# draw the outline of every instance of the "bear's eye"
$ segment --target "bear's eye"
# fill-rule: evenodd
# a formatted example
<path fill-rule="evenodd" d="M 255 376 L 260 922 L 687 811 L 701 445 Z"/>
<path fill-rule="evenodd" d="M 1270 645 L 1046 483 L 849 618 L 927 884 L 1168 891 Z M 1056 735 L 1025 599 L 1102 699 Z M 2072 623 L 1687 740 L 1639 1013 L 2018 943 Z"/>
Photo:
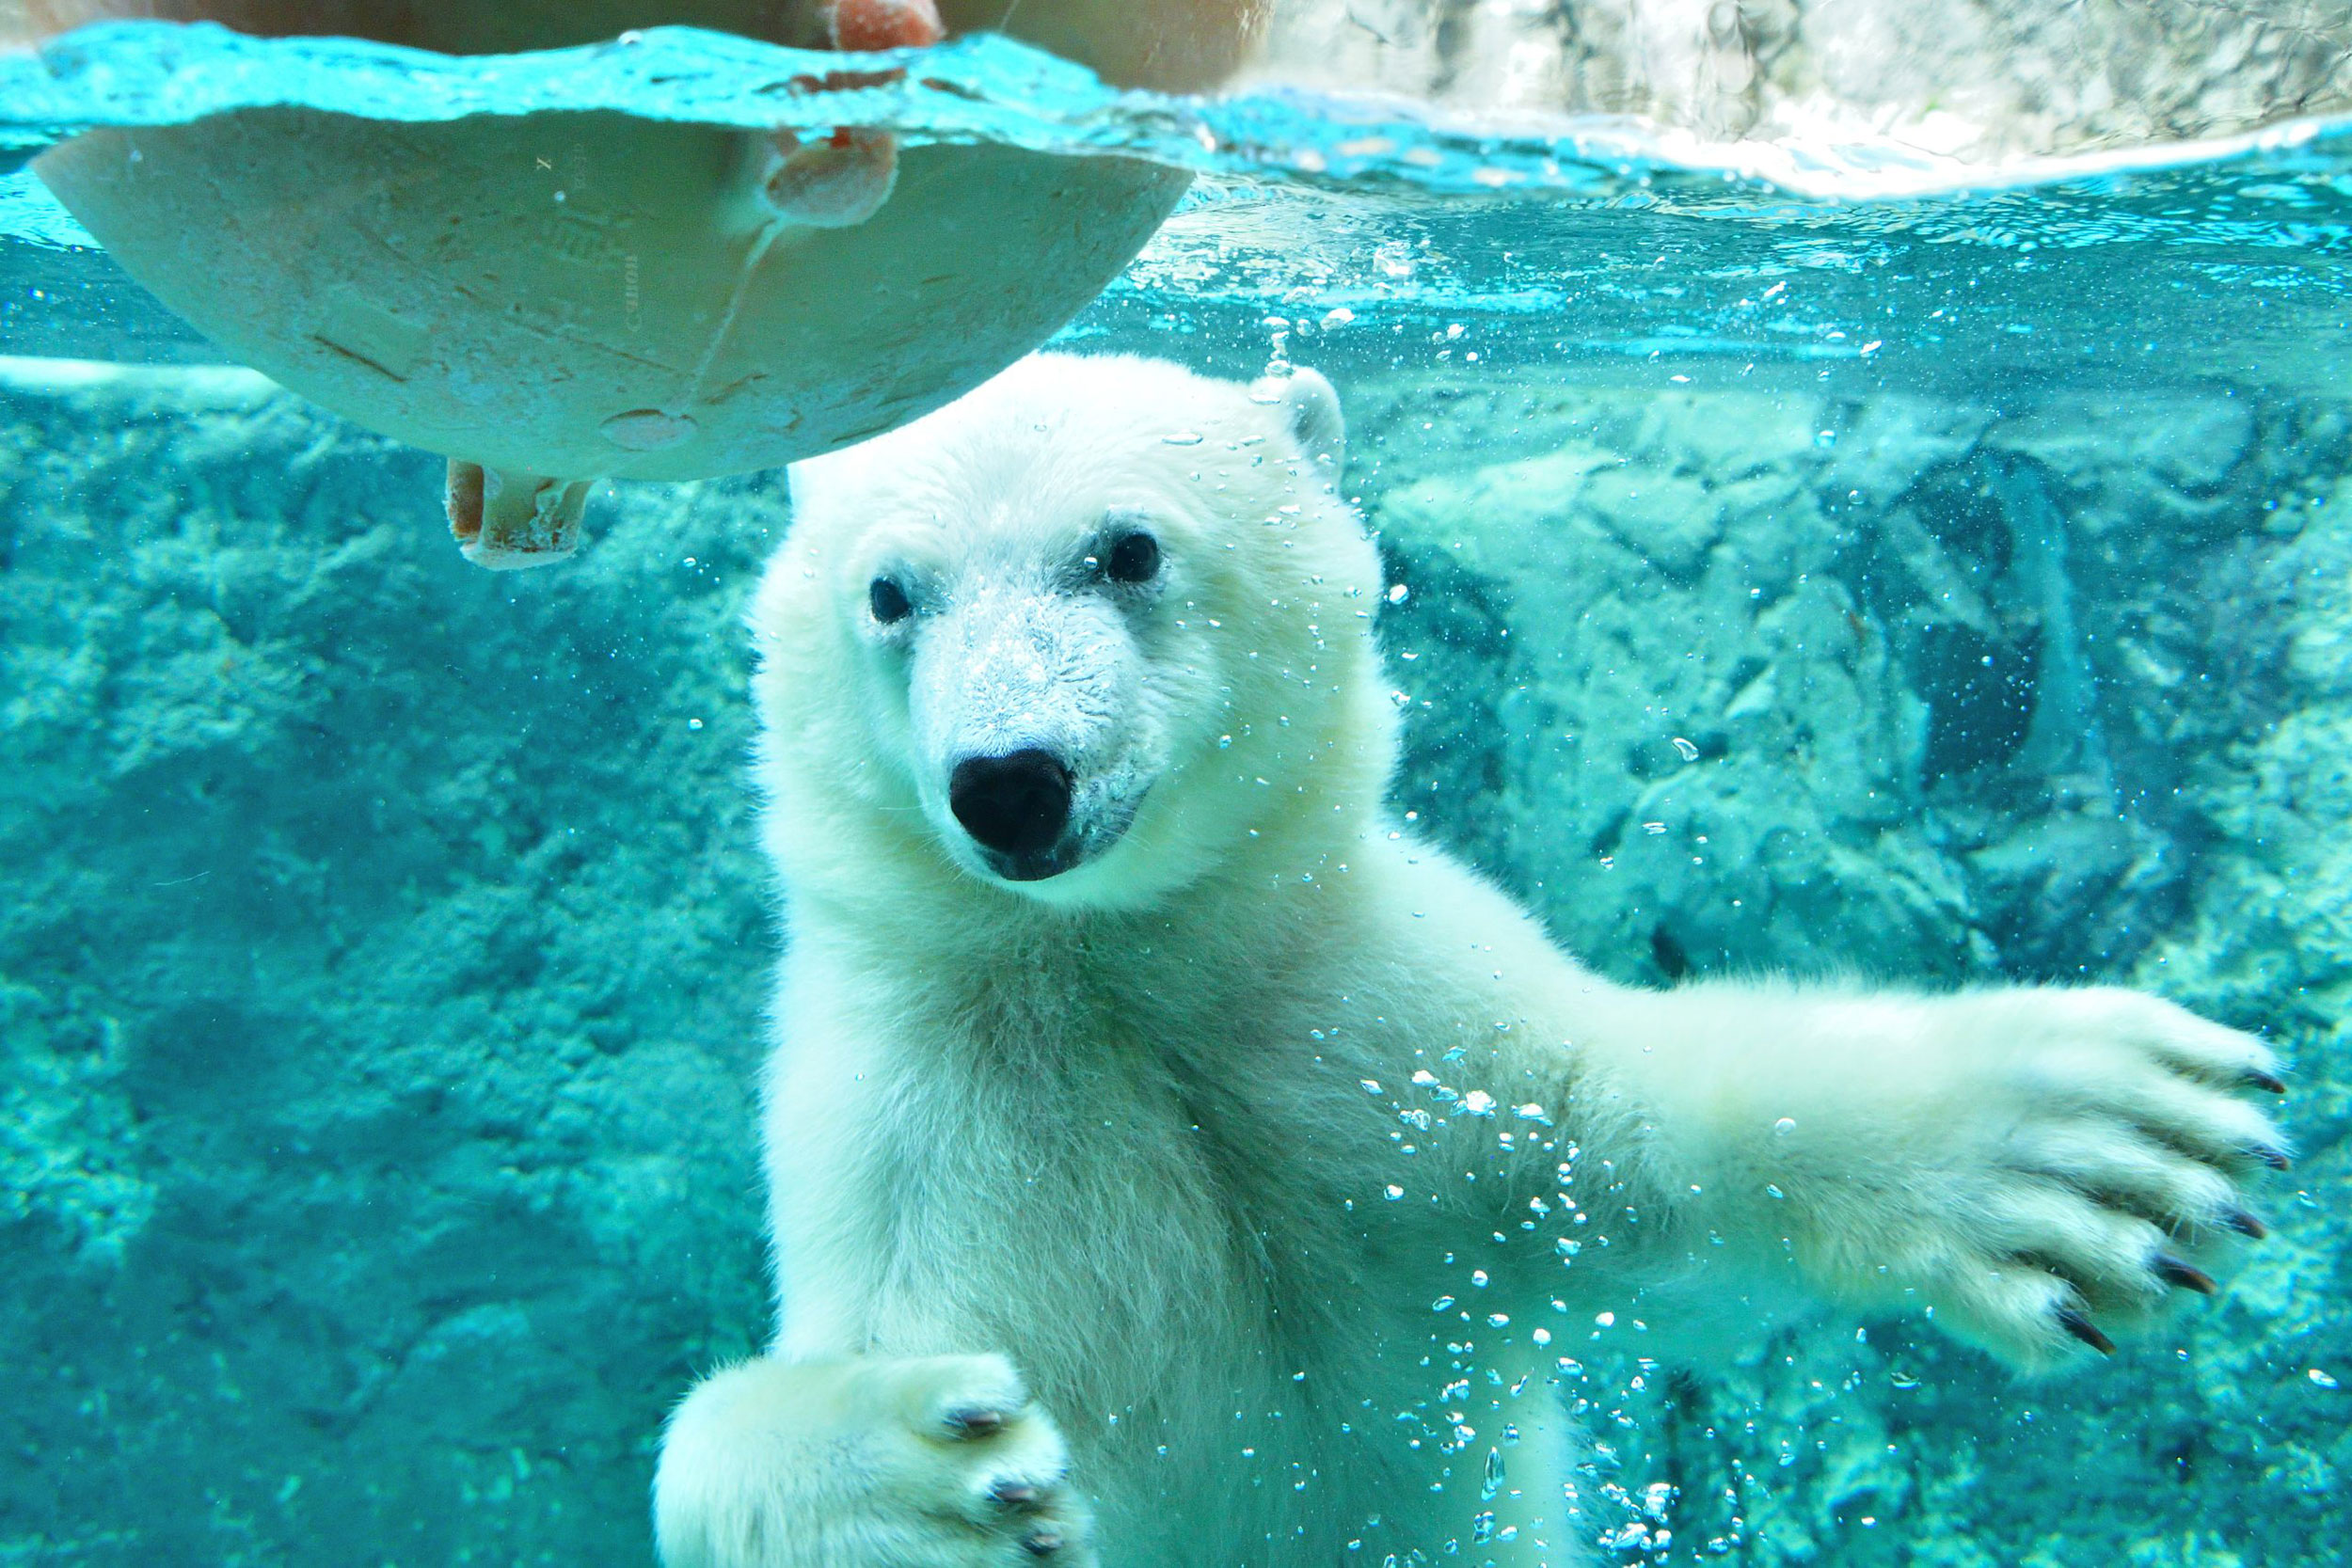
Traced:
<path fill-rule="evenodd" d="M 1122 534 L 1110 547 L 1104 558 L 1104 571 L 1112 581 L 1127 584 L 1139 584 L 1150 580 L 1157 574 L 1161 558 L 1160 547 L 1152 533 L 1138 530 Z"/>
<path fill-rule="evenodd" d="M 869 585 L 868 599 L 870 612 L 878 623 L 888 625 L 900 621 L 912 612 L 913 605 L 905 590 L 894 578 L 884 576 L 874 578 Z"/>

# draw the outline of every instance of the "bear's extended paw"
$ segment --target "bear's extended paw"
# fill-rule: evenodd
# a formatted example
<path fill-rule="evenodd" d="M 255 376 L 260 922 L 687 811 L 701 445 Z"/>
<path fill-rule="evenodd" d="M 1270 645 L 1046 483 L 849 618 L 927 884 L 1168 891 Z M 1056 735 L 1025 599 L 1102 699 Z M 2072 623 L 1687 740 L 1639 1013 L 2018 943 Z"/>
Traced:
<path fill-rule="evenodd" d="M 1863 1296 L 1894 1285 L 1949 1332 L 2025 1369 L 2051 1366 L 2086 1347 L 2110 1352 L 2107 1331 L 2150 1316 L 2175 1288 L 2211 1294 L 2217 1287 L 2197 1259 L 2225 1233 L 2265 1234 L 2238 1184 L 2258 1166 L 2285 1167 L 2288 1146 L 2273 1120 L 2242 1098 L 2248 1091 L 2283 1092 L 2274 1055 L 2261 1041 L 2140 992 L 2106 989 L 1984 991 L 1931 1004 L 1905 1070 L 1889 1075 L 1904 1104 L 1876 1106 L 1899 1142 L 1872 1158 L 1867 1132 L 1851 1167 L 1827 1183 L 1811 1262 Z"/>
<path fill-rule="evenodd" d="M 1068 1485 L 1064 1443 L 1004 1357 L 985 1355 L 900 1359 L 856 1357 L 799 1363 L 763 1357 L 713 1374 L 691 1392 L 669 1423 L 655 1487 L 656 1535 L 665 1568 L 1005 1568 L 1013 1564 L 1093 1568 L 1089 1513 Z"/>

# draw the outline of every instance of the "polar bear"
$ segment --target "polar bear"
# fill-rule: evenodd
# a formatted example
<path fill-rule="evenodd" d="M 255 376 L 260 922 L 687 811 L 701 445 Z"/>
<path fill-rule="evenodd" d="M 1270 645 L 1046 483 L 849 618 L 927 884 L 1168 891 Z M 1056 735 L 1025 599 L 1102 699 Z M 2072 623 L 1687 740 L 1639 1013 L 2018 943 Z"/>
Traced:
<path fill-rule="evenodd" d="M 1343 430 L 1333 388 L 1310 371 L 1244 388 L 1137 357 L 1041 356 L 901 431 L 794 469 L 795 523 L 755 601 L 766 840 L 789 898 L 763 1126 L 781 1324 L 769 1354 L 709 1376 L 674 1413 L 656 1480 L 657 1537 L 668 1568 L 962 1568 L 1045 1560 L 1150 1568 L 1437 1561 L 1564 1565 L 1607 1522 L 1578 1500 L 1556 1368 L 1641 1286 L 1670 1275 L 1730 1307 L 1788 1285 L 1848 1308 L 1910 1308 L 2021 1369 L 2058 1366 L 2208 1275 L 2192 1261 L 2232 1231 L 2261 1235 L 2239 1182 L 2285 1144 L 2243 1091 L 2280 1088 L 2266 1047 L 2155 999 L 2116 989 L 1984 989 L 1936 996 L 1768 981 L 1629 990 L 1578 966 L 1513 902 L 1384 810 L 1397 726 L 1372 629 L 1382 584 L 1375 549 L 1337 491 Z"/>

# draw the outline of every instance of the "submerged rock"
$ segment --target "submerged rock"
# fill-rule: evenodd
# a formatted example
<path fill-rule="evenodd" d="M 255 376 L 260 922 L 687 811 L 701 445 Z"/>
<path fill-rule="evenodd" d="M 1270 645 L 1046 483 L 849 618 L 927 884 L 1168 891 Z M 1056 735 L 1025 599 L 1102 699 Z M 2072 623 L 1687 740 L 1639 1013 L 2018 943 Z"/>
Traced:
<path fill-rule="evenodd" d="M 483 575 L 414 539 L 435 522 L 431 460 L 340 423 L 248 374 L 26 373 L 22 361 L 0 383 L 0 733 L 8 754 L 0 832 L 11 895 L 0 915 L 1 1357 L 24 1372 L 1 1421 L 0 1560 L 115 1561 L 642 1560 L 651 1433 L 692 1370 L 755 1342 L 764 1312 L 748 1117 L 771 941 L 746 817 L 739 599 L 784 515 L 775 481 L 643 492 L 615 502 L 612 546 L 556 580 Z"/>

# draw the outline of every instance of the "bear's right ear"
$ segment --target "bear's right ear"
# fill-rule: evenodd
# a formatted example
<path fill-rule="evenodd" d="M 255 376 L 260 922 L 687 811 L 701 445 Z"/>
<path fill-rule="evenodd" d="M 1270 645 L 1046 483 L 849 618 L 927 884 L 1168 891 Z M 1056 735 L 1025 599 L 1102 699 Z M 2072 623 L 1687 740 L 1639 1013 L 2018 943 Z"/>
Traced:
<path fill-rule="evenodd" d="M 1335 476 L 1343 462 L 1345 437 L 1344 422 L 1338 393 L 1330 382 L 1314 369 L 1295 368 L 1286 376 L 1263 376 L 1251 388 L 1253 402 L 1279 405 L 1286 416 L 1287 426 L 1309 460 L 1330 467 Z"/>

